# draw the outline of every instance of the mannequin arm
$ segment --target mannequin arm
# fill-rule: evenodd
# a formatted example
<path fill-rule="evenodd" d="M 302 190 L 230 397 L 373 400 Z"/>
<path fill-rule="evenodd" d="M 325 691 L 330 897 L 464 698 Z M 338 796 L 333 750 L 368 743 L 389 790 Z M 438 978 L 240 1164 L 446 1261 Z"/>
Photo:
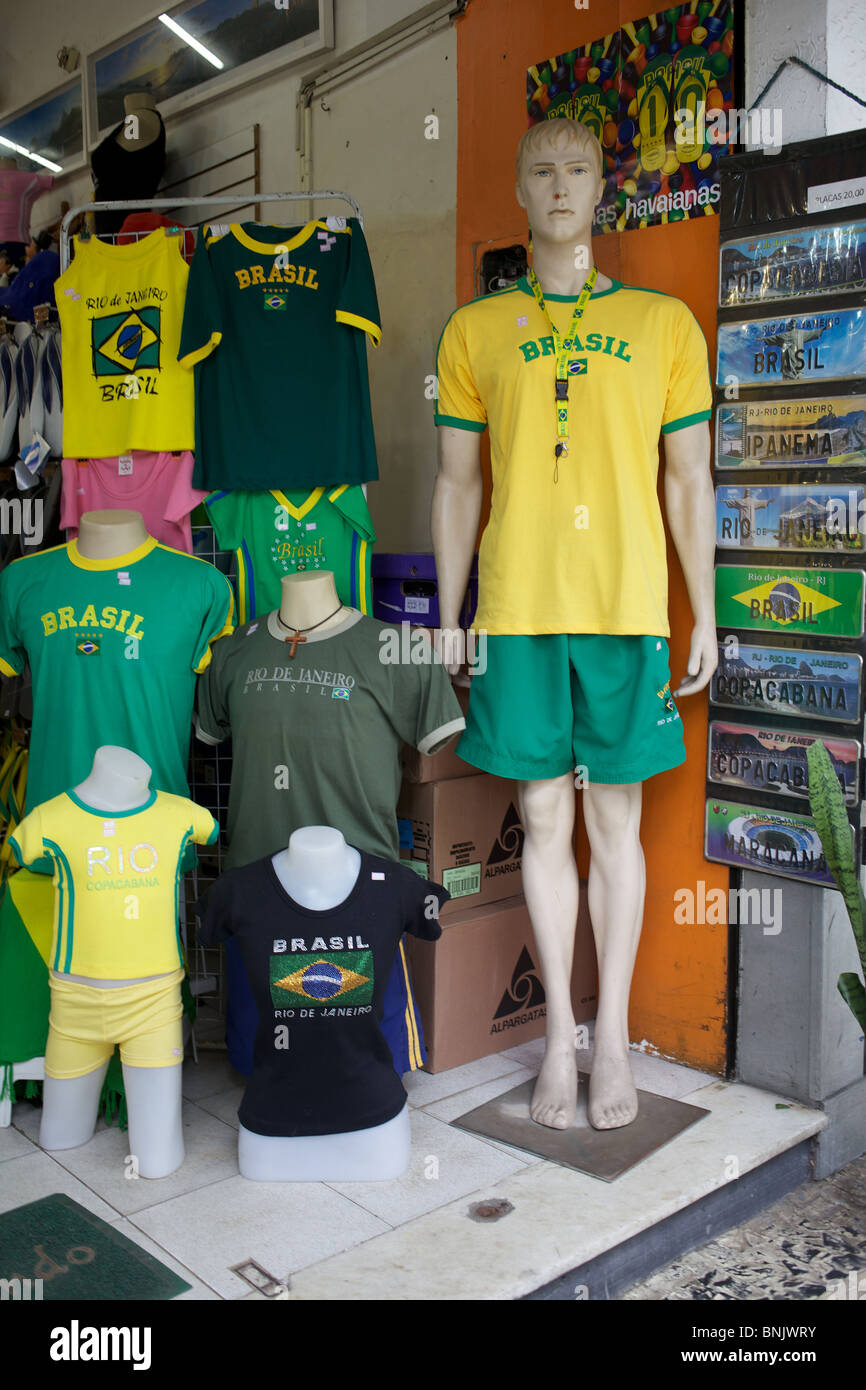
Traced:
<path fill-rule="evenodd" d="M 439 592 L 440 622 L 443 629 L 456 629 L 467 586 L 474 553 L 481 510 L 483 485 L 480 457 L 480 433 L 444 425 L 438 428 L 439 462 L 432 503 L 432 532 Z M 460 663 L 450 662 L 445 663 L 451 674 L 455 673 Z"/>
<path fill-rule="evenodd" d="M 717 639 L 715 623 L 714 588 L 715 513 L 714 495 L 709 465 L 710 439 L 708 423 L 700 422 L 664 436 L 666 463 L 664 485 L 666 516 L 683 571 L 695 622 L 692 632 L 687 674 L 674 695 L 694 694 L 707 686 L 717 665 Z"/>

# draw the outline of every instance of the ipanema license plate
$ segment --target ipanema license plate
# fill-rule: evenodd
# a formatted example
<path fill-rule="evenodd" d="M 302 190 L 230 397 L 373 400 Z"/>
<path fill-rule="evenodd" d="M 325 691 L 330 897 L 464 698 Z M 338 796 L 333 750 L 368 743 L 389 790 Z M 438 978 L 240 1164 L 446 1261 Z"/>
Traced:
<path fill-rule="evenodd" d="M 751 484 L 723 484 L 716 489 L 716 545 L 721 548 L 776 550 L 793 550 L 807 552 L 854 553 L 866 550 L 866 529 L 864 488 L 845 482 L 834 488 L 826 485 L 798 484 L 767 485 Z"/>
<path fill-rule="evenodd" d="M 838 381 L 863 375 L 866 362 L 866 310 L 857 308 L 777 316 L 719 325 L 718 332 L 717 385 L 784 387 L 804 383 Z"/>
<path fill-rule="evenodd" d="M 860 290 L 866 285 L 866 221 L 853 221 L 831 226 L 804 227 L 727 242 L 720 249 L 719 303 L 724 306 Z"/>
<path fill-rule="evenodd" d="M 734 628 L 856 639 L 863 634 L 864 571 L 857 569 L 795 569 L 729 565 L 715 567 L 716 625 L 723 630 Z"/>
<path fill-rule="evenodd" d="M 705 855 L 708 860 L 823 885 L 835 886 L 814 821 L 808 816 L 779 811 L 770 808 L 713 798 L 706 802 Z M 851 826 L 853 848 L 854 832 Z"/>
<path fill-rule="evenodd" d="M 782 400 L 728 403 L 719 405 L 716 416 L 716 468 L 721 469 L 766 467 L 779 468 L 866 466 L 866 395 L 832 396 L 786 402 Z"/>
<path fill-rule="evenodd" d="M 712 721 L 709 730 L 708 755 L 708 779 L 713 782 L 747 788 L 756 792 L 808 799 L 808 777 L 807 748 L 818 738 L 822 739 L 833 764 L 848 805 L 857 805 L 859 800 L 861 745 L 857 740 L 830 737 L 800 729 L 770 730 L 740 724 Z"/>
<path fill-rule="evenodd" d="M 793 650 L 789 648 L 751 645 L 733 638 L 719 643 L 719 663 L 712 680 L 710 699 L 715 705 L 787 717 L 802 717 L 850 723 L 859 722 L 863 663 L 860 654 L 839 651 Z"/>

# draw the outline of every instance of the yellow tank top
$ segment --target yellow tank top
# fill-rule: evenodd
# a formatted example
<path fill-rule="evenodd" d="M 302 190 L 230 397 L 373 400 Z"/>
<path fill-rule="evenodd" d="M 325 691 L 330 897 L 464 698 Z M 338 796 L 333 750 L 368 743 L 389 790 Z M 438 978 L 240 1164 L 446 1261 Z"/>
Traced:
<path fill-rule="evenodd" d="M 93 237 L 74 237 L 74 260 L 56 282 L 55 291 L 62 332 L 64 394 L 63 452 L 66 457 L 121 455 L 133 449 L 165 451 L 194 448 L 194 387 L 192 374 L 178 364 L 177 357 L 189 269 L 182 256 L 182 238 L 161 227 L 140 240 L 116 246 Z"/>

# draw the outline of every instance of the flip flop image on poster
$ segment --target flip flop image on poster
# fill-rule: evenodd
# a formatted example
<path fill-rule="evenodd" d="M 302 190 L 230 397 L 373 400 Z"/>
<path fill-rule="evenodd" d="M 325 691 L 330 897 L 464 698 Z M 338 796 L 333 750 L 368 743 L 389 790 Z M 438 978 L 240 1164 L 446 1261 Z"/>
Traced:
<path fill-rule="evenodd" d="M 814 822 L 809 816 L 777 811 L 771 808 L 709 799 L 706 804 L 705 856 L 708 860 L 819 884 L 835 886 Z M 854 832 L 851 826 L 852 844 Z"/>
<path fill-rule="evenodd" d="M 860 290 L 866 287 L 866 220 L 832 226 L 806 227 L 727 242 L 720 249 L 719 304 L 724 307 L 773 300 Z"/>
<path fill-rule="evenodd" d="M 716 489 L 716 545 L 721 548 L 776 550 L 797 550 L 817 552 L 862 552 L 866 546 L 866 504 L 863 487 L 845 484 L 835 488 L 808 484 L 768 486 L 746 484 L 741 486 L 722 485 Z"/>
<path fill-rule="evenodd" d="M 866 395 L 851 396 L 833 396 L 793 401 L 776 400 L 719 404 L 716 414 L 716 468 L 723 469 L 763 466 L 785 468 L 814 466 L 835 467 L 866 466 Z"/>
<path fill-rule="evenodd" d="M 838 651 L 794 650 L 782 647 L 749 645 L 736 639 L 718 643 L 719 663 L 712 679 L 710 701 L 717 705 L 787 717 L 809 717 L 850 723 L 859 722 L 863 661 L 859 654 Z"/>
<path fill-rule="evenodd" d="M 719 325 L 716 385 L 723 386 L 733 381 L 740 386 L 790 386 L 803 382 L 844 380 L 866 374 L 866 309 L 849 309 L 832 312 L 815 312 L 799 315 L 758 319 Z"/>
<path fill-rule="evenodd" d="M 708 747 L 708 780 L 723 784 L 745 787 L 757 792 L 808 799 L 808 767 L 806 750 L 817 738 L 822 738 L 835 770 L 847 805 L 857 805 L 859 797 L 861 743 L 852 739 L 834 738 L 803 730 L 769 730 L 713 720 L 710 725 Z"/>
<path fill-rule="evenodd" d="M 716 621 L 718 628 L 789 632 L 817 636 L 853 638 L 863 635 L 864 571 L 852 569 L 790 569 L 729 565 L 717 565 L 715 575 Z"/>

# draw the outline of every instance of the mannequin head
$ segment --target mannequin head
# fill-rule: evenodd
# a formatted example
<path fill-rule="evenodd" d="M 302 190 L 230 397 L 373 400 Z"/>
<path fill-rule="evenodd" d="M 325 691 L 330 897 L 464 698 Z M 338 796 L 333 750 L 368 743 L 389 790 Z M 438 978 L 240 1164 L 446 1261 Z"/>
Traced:
<path fill-rule="evenodd" d="M 603 194 L 603 155 L 598 140 L 584 124 L 567 118 L 558 118 L 531 126 L 521 138 L 517 151 L 517 201 L 527 212 L 534 239 L 554 243 L 574 241 L 576 237 L 589 234 L 595 208 Z"/>

